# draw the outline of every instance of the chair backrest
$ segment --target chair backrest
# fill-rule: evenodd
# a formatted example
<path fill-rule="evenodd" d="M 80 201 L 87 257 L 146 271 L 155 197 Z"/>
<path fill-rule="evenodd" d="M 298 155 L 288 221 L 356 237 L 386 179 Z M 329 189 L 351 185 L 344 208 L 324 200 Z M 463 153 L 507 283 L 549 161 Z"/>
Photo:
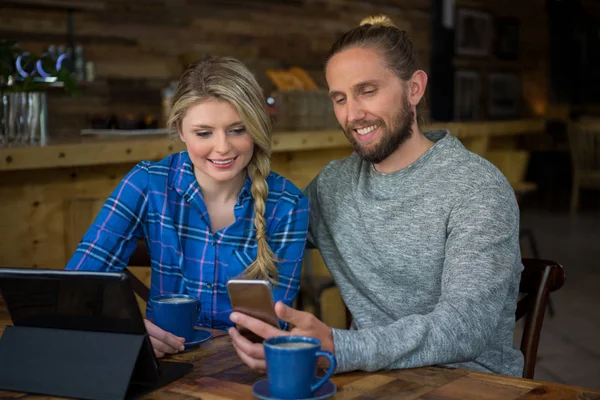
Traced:
<path fill-rule="evenodd" d="M 312 277 L 313 271 L 313 262 L 312 257 L 315 251 L 318 251 L 313 248 L 306 247 L 304 251 L 304 253 L 302 275 L 303 279 L 305 277 L 309 278 Z"/>
<path fill-rule="evenodd" d="M 524 269 L 521 275 L 520 288 L 520 292 L 525 295 L 517 304 L 516 319 L 526 318 L 521 343 L 521 350 L 524 356 L 525 361 L 523 375 L 524 378 L 533 379 L 540 336 L 541 330 L 550 293 L 561 288 L 565 281 L 565 273 L 561 265 L 553 261 L 536 259 L 522 259 Z"/>
<path fill-rule="evenodd" d="M 585 118 L 579 121 L 570 123 L 568 133 L 573 167 L 576 173 L 596 172 L 600 172 L 600 119 L 596 118 Z"/>
<path fill-rule="evenodd" d="M 130 257 L 128 264 L 129 267 L 151 267 L 151 262 L 150 255 L 145 240 L 140 239 L 134 251 Z M 144 302 L 148 301 L 150 294 L 150 289 L 135 275 L 127 268 L 123 271 L 128 275 L 134 291 Z"/>
<path fill-rule="evenodd" d="M 129 258 L 128 265 L 136 267 L 151 267 L 151 260 L 148 248 L 145 239 L 139 239 L 136 248 Z"/>
<path fill-rule="evenodd" d="M 530 156 L 530 152 L 519 150 L 492 150 L 485 153 L 484 157 L 498 168 L 508 180 L 511 185 L 519 184 L 525 181 L 526 174 Z"/>

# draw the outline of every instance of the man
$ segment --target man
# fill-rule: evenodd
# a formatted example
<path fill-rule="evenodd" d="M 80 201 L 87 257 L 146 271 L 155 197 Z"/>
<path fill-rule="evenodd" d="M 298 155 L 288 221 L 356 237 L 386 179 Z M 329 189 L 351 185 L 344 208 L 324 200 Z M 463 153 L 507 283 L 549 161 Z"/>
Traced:
<path fill-rule="evenodd" d="M 512 189 L 501 173 L 487 161 L 468 151 L 448 131 L 421 132 L 417 122 L 416 109 L 426 89 L 427 75 L 419 69 L 410 40 L 385 17 L 374 17 L 344 35 L 333 47 L 326 63 L 326 77 L 337 118 L 356 152 L 347 158 L 329 163 L 305 190 L 311 202 L 309 241 L 319 249 L 353 317 L 352 330 L 332 329 L 310 314 L 276 304 L 278 317 L 296 326 L 291 332 L 282 332 L 244 314 L 232 313 L 231 320 L 265 338 L 288 334 L 308 335 L 320 339 L 325 350 L 334 352 L 338 362 L 337 372 L 446 365 L 517 376 L 522 375 L 523 355 L 513 347 L 514 316 L 522 267 L 518 242 L 519 212 Z M 264 352 L 261 344 L 252 344 L 231 327 L 230 332 L 236 351 L 245 363 L 256 369 L 265 369 Z"/>

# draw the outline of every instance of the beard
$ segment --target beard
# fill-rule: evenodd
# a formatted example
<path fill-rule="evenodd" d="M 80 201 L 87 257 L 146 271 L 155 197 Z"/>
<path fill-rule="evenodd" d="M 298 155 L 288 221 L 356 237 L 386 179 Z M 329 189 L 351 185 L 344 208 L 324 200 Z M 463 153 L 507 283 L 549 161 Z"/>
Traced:
<path fill-rule="evenodd" d="M 380 119 L 348 125 L 344 131 L 345 135 L 351 143 L 356 153 L 363 159 L 374 164 L 380 163 L 387 158 L 412 136 L 412 123 L 414 119 L 414 113 L 407 101 L 403 101 L 403 105 L 398 111 L 394 120 L 390 128 L 385 125 L 384 121 Z M 364 147 L 353 135 L 353 130 L 362 127 L 371 126 L 376 125 L 384 130 L 381 140 L 373 146 L 369 148 Z"/>

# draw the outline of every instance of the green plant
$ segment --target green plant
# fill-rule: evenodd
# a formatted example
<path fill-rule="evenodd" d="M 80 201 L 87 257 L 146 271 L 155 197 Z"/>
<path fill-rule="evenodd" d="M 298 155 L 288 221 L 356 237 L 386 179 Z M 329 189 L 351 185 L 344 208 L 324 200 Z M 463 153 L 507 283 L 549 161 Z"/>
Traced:
<path fill-rule="evenodd" d="M 20 92 L 43 91 L 47 90 L 51 83 L 41 81 L 32 75 L 22 78 L 19 74 L 16 67 L 17 59 L 22 52 L 18 45 L 18 42 L 13 40 L 0 40 L 0 91 L 5 92 Z M 55 78 L 54 82 L 60 82 L 65 90 L 73 95 L 80 95 L 81 91 L 76 81 L 70 72 L 64 66 L 57 70 L 55 60 L 53 60 L 47 55 L 39 56 L 33 53 L 29 52 L 29 56 L 26 62 L 23 66 L 26 70 L 29 66 L 37 64 L 38 60 L 42 63 L 43 69 L 49 73 L 51 78 Z"/>

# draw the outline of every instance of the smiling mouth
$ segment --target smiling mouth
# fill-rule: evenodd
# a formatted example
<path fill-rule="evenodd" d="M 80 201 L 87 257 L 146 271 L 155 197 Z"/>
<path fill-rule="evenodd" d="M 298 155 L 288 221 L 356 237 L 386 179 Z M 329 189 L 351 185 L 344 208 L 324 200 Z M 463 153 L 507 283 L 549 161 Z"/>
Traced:
<path fill-rule="evenodd" d="M 378 125 L 376 124 L 373 125 L 361 128 L 354 129 L 355 133 L 356 132 L 361 136 L 367 135 L 376 129 L 377 129 Z"/>
<path fill-rule="evenodd" d="M 223 168 L 223 167 L 227 167 L 233 164 L 237 158 L 237 155 L 236 157 L 225 159 L 207 159 L 209 162 L 215 166 Z"/>

